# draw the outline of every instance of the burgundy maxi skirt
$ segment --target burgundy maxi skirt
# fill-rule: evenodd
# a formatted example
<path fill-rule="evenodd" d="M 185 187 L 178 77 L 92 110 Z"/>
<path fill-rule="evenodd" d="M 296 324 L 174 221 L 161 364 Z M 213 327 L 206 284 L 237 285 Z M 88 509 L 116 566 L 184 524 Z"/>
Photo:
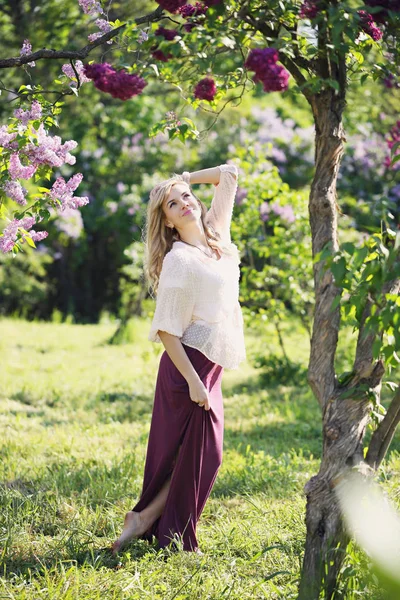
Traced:
<path fill-rule="evenodd" d="M 188 384 L 165 350 L 160 359 L 147 449 L 142 492 L 139 500 L 132 510 L 138 512 L 142 511 L 154 498 L 160 490 L 168 477 L 172 474 L 170 486 L 163 513 L 141 537 L 150 541 L 155 535 L 161 548 L 168 546 L 177 535 L 183 543 L 183 550 L 194 551 L 199 547 L 196 536 L 196 526 L 212 488 L 222 461 L 224 415 L 221 385 L 223 367 L 213 362 L 198 350 L 183 344 L 185 351 L 208 392 L 211 410 L 207 411 L 190 399 Z M 180 445 L 179 457 L 176 459 Z"/>

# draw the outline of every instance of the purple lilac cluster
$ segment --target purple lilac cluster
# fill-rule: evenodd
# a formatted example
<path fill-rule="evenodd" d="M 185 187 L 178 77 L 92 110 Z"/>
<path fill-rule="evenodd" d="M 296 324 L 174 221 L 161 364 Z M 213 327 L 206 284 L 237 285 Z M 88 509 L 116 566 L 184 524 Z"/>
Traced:
<path fill-rule="evenodd" d="M 389 73 L 387 76 L 382 79 L 382 82 L 385 87 L 389 89 L 398 88 L 400 88 L 400 83 L 393 73 Z"/>
<path fill-rule="evenodd" d="M 31 142 L 24 147 L 24 152 L 32 164 L 36 166 L 43 165 L 47 165 L 53 167 L 59 167 L 66 163 L 71 165 L 75 164 L 76 158 L 69 152 L 77 146 L 77 142 L 73 140 L 66 141 L 64 144 L 59 136 L 48 136 L 42 122 L 37 131 L 37 145 Z"/>
<path fill-rule="evenodd" d="M 20 56 L 23 56 L 28 55 L 32 53 L 32 46 L 29 40 L 25 39 L 23 43 L 23 45 L 20 51 Z M 35 67 L 35 63 L 36 62 L 32 61 L 25 64 L 31 67 Z"/>
<path fill-rule="evenodd" d="M 384 24 L 388 20 L 389 16 L 388 11 L 396 12 L 400 12 L 400 0 L 365 0 L 365 4 L 370 7 L 380 7 L 380 10 L 378 12 L 374 12 L 373 16 L 373 20 L 377 23 Z"/>
<path fill-rule="evenodd" d="M 81 60 L 77 60 L 75 64 L 75 69 L 78 74 L 81 85 L 90 81 L 92 81 L 84 74 L 84 65 Z M 62 72 L 68 77 L 73 80 L 70 85 L 74 85 L 76 81 L 76 76 L 71 64 L 66 63 L 62 67 Z"/>
<path fill-rule="evenodd" d="M 6 125 L 0 126 L 0 146 L 9 150 L 18 150 L 18 142 L 14 141 L 17 135 L 16 132 L 9 133 Z"/>
<path fill-rule="evenodd" d="M 280 206 L 278 202 L 275 202 L 270 205 L 268 202 L 263 202 L 260 206 L 259 210 L 260 212 L 260 217 L 263 221 L 267 221 L 270 217 L 271 211 L 284 220 L 288 223 L 293 223 L 296 218 L 293 209 L 291 205 Z"/>
<path fill-rule="evenodd" d="M 212 101 L 214 98 L 217 91 L 216 85 L 214 79 L 211 77 L 205 77 L 198 82 L 195 87 L 194 92 L 194 97 L 198 99 L 203 100 Z"/>
<path fill-rule="evenodd" d="M 112 30 L 112 27 L 108 21 L 104 19 L 96 19 L 95 24 L 99 29 L 101 31 L 88 35 L 89 42 L 93 42 L 99 38 L 106 33 L 107 33 Z M 112 44 L 113 40 L 112 39 L 107 41 L 108 44 Z"/>
<path fill-rule="evenodd" d="M 69 238 L 78 239 L 84 227 L 81 211 L 71 208 L 65 208 L 54 223 L 55 227 L 60 231 L 64 232 Z M 52 210 L 55 215 L 57 211 Z"/>
<path fill-rule="evenodd" d="M 302 19 L 308 18 L 309 19 L 314 19 L 317 15 L 321 8 L 321 0 L 305 0 L 301 6 L 299 13 L 299 17 Z"/>
<path fill-rule="evenodd" d="M 6 195 L 19 204 L 24 206 L 27 202 L 26 198 L 27 192 L 18 179 L 31 179 L 39 166 L 61 167 L 65 163 L 72 165 L 77 161 L 69 152 L 78 145 L 73 139 L 63 143 L 59 136 L 48 136 L 42 122 L 37 130 L 32 128 L 31 135 L 35 135 L 36 139 L 29 142 L 20 149 L 15 139 L 16 132 L 9 133 L 6 126 L 0 127 L 0 146 L 10 152 L 8 172 L 9 178 L 1 184 Z M 14 218 L 6 227 L 0 239 L 0 250 L 7 252 L 12 250 L 18 238 L 23 242 L 28 234 L 34 242 L 43 240 L 49 234 L 45 231 L 37 232 L 30 228 L 36 223 L 36 217 L 27 216 L 20 219 Z M 61 206 L 61 211 L 68 207 L 76 208 L 87 204 L 89 200 L 85 197 L 81 198 L 73 197 L 73 192 L 82 180 L 82 174 L 76 174 L 66 184 L 62 177 L 57 180 L 47 195 L 50 201 L 60 200 Z M 18 128 L 28 128 L 29 121 L 39 119 L 42 113 L 40 105 L 34 101 L 29 110 L 16 109 L 14 116 L 20 120 Z M 23 161 L 29 163 L 23 165 Z"/>
<path fill-rule="evenodd" d="M 164 37 L 164 39 L 170 41 L 174 39 L 178 34 L 177 30 L 165 28 L 161 26 L 155 31 L 155 35 Z"/>
<path fill-rule="evenodd" d="M 182 7 L 179 11 L 182 17 L 189 20 L 183 25 L 184 31 L 189 32 L 199 24 L 199 22 L 196 17 L 200 17 L 204 16 L 207 12 L 209 6 L 211 6 L 210 2 L 202 3 L 197 1 L 194 5 L 188 4 Z"/>
<path fill-rule="evenodd" d="M 72 194 L 80 184 L 83 178 L 82 173 L 77 173 L 66 182 L 63 177 L 58 177 L 52 186 L 48 194 L 50 199 L 54 201 L 58 200 L 61 203 L 60 212 L 62 212 L 67 208 L 77 209 L 89 203 L 88 197 L 77 197 Z"/>
<path fill-rule="evenodd" d="M 80 6 L 84 12 L 85 13 L 89 15 L 93 15 L 98 13 L 102 14 L 104 12 L 102 8 L 100 3 L 96 0 L 78 0 L 78 2 Z"/>
<path fill-rule="evenodd" d="M 34 120 L 40 119 L 42 115 L 42 106 L 38 101 L 34 100 L 32 104 L 30 109 L 25 111 L 21 108 L 14 110 L 14 117 L 20 120 L 23 126 L 26 127 L 29 121 Z"/>
<path fill-rule="evenodd" d="M 27 216 L 21 219 L 14 219 L 8 224 L 4 230 L 3 235 L 0 239 L 0 250 L 5 253 L 11 251 L 15 244 L 20 229 L 28 231 L 28 234 L 34 242 L 40 241 L 47 237 L 48 232 L 44 231 L 40 232 L 36 232 L 35 230 L 31 229 L 36 222 L 36 218 L 33 216 Z M 21 241 L 24 242 L 27 234 L 21 231 L 20 236 Z"/>
<path fill-rule="evenodd" d="M 375 41 L 379 41 L 382 37 L 382 32 L 376 25 L 371 14 L 363 10 L 357 11 L 361 21 L 361 27 L 364 32 L 371 37 Z"/>
<path fill-rule="evenodd" d="M 174 14 L 178 13 L 179 9 L 187 3 L 187 0 L 156 0 L 157 3 L 164 9 Z"/>
<path fill-rule="evenodd" d="M 256 72 L 252 79 L 256 82 L 261 82 L 263 85 L 263 90 L 267 92 L 279 91 L 283 91 L 287 90 L 288 86 L 289 73 L 281 66 L 275 63 L 279 58 L 277 49 L 267 47 L 262 49 L 258 48 L 251 50 L 244 64 L 245 68 Z"/>
<path fill-rule="evenodd" d="M 147 84 L 145 80 L 139 76 L 128 74 L 124 69 L 117 71 L 108 63 L 96 64 L 84 65 L 84 71 L 85 75 L 92 80 L 96 88 L 124 101 L 129 99 L 133 96 L 141 93 Z"/>

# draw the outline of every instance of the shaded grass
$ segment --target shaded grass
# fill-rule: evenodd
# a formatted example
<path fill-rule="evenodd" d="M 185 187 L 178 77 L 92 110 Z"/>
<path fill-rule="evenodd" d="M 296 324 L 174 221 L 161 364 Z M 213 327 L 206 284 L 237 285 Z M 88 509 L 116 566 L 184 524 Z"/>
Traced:
<path fill-rule="evenodd" d="M 287 599 L 295 597 L 305 537 L 303 485 L 318 469 L 321 447 L 320 410 L 302 374 L 308 359 L 308 343 L 297 323 L 286 323 L 287 353 L 303 368 L 295 382 L 269 382 L 249 361 L 236 371 L 225 371 L 223 381 L 225 408 L 224 459 L 213 490 L 198 526 L 198 536 L 204 557 L 158 549 L 156 542 L 133 541 L 119 559 L 112 558 L 107 548 L 120 532 L 124 514 L 135 504 L 140 494 L 158 362 L 163 347 L 147 342 L 148 323 L 136 319 L 133 324 L 135 343 L 112 347 L 105 343 L 112 336 L 114 325 L 78 325 L 31 323 L 1 318 L 1 360 L 0 417 L 3 434 L 0 444 L 0 553 L 1 559 L 0 596 L 25 599 L 50 598 L 108 599 L 113 598 L 225 598 L 236 599 L 273 598 Z M 353 597 L 378 600 L 377 589 L 366 579 L 364 555 L 355 548 L 347 563 L 353 568 L 352 585 L 360 592 Z M 380 474 L 381 481 L 392 497 L 398 501 L 399 437 Z M 273 330 L 246 333 L 247 349 L 278 353 Z M 349 340 L 345 340 L 338 364 L 345 370 Z"/>

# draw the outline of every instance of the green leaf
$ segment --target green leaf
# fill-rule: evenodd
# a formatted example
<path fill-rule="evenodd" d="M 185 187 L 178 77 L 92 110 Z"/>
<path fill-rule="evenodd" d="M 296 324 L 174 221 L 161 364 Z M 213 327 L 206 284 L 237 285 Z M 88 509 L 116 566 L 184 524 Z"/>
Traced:
<path fill-rule="evenodd" d="M 26 236 L 25 239 L 29 246 L 35 248 L 36 248 L 36 246 L 34 242 L 30 236 Z"/>

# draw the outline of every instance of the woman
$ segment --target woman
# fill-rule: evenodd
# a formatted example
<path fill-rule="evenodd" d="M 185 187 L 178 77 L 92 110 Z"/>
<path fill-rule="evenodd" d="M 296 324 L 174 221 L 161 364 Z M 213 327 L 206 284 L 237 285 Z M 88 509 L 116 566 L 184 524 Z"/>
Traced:
<path fill-rule="evenodd" d="M 223 430 L 224 417 L 221 381 L 224 368 L 235 369 L 246 357 L 243 333 L 243 321 L 239 300 L 239 256 L 237 247 L 231 243 L 230 226 L 237 185 L 238 170 L 234 165 L 224 164 L 218 167 L 178 175 L 157 185 L 150 193 L 146 227 L 146 274 L 153 290 L 157 292 L 156 307 L 148 340 L 163 343 L 165 349 L 160 359 L 147 451 L 142 493 L 139 502 L 126 514 L 123 531 L 112 547 L 114 555 L 133 537 L 150 540 L 156 535 L 161 548 L 180 540 L 184 550 L 200 552 L 196 536 L 196 526 L 212 488 L 222 460 Z M 194 195 L 190 183 L 213 183 L 216 187 L 210 210 Z"/>

